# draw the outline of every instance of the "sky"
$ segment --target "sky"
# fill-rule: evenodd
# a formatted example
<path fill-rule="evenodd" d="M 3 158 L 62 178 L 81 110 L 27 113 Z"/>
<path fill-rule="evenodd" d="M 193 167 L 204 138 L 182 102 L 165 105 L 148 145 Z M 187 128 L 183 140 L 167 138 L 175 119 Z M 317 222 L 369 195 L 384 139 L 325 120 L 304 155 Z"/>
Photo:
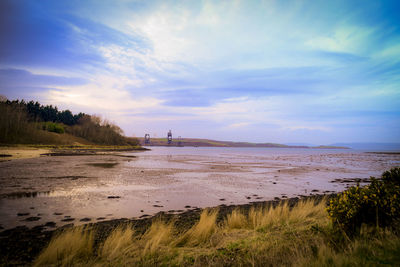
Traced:
<path fill-rule="evenodd" d="M 330 144 L 341 142 L 400 142 L 400 1 L 281 1 L 277 0 L 257 1 L 194 1 L 62 0 L 0 0 L 0 93 L 10 99 L 36 100 L 43 104 L 52 104 L 61 109 L 100 115 L 120 126 L 127 136 L 143 136 L 148 133 L 153 137 L 164 137 L 171 128 L 173 136 L 238 141 L 288 143 Z"/>

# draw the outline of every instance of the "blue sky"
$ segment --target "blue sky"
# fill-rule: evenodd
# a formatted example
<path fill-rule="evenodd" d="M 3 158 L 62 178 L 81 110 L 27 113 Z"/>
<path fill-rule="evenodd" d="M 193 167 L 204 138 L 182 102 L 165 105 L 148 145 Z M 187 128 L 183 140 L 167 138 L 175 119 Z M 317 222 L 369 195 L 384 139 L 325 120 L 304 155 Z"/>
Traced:
<path fill-rule="evenodd" d="M 400 1 L 160 1 L 101 1 L 1 0 L 0 5 L 0 93 L 11 99 L 37 100 L 44 104 L 55 104 L 61 109 L 100 115 L 119 124 L 128 136 L 143 136 L 146 132 L 158 137 L 165 136 L 169 128 L 176 136 L 238 141 L 327 144 L 338 142 L 399 142 L 400 136 Z"/>

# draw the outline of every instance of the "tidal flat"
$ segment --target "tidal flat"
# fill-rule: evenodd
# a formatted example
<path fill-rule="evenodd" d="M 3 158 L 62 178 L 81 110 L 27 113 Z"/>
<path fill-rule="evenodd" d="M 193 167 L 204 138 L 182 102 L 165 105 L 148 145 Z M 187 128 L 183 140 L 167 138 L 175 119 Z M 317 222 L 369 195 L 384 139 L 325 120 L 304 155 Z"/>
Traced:
<path fill-rule="evenodd" d="M 223 205 L 237 205 L 256 202 L 339 192 L 356 183 L 367 184 L 370 176 L 379 176 L 382 172 L 400 164 L 400 155 L 391 153 L 366 153 L 361 151 L 336 149 L 217 148 L 180 147 L 151 147 L 152 151 L 138 152 L 123 152 L 115 154 L 97 155 L 86 155 L 46 156 L 0 162 L 0 228 L 4 230 L 20 226 L 34 227 L 43 226 L 49 230 L 71 223 L 75 225 L 123 218 L 134 219 L 146 218 L 160 212 L 171 213 L 179 213 L 187 210 Z"/>

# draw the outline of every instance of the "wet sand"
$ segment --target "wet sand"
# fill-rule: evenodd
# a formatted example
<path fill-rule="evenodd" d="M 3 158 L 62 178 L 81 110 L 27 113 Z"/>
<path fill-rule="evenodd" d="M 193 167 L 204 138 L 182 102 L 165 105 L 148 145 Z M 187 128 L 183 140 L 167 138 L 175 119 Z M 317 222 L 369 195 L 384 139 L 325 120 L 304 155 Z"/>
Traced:
<path fill-rule="evenodd" d="M 14 161 L 0 162 L 0 230 L 21 226 L 33 227 L 39 225 L 46 225 L 46 230 L 72 223 L 78 224 L 111 220 L 121 218 L 145 218 L 161 211 L 168 213 L 177 213 L 191 209 L 217 206 L 221 204 L 229 205 L 317 194 L 327 194 L 340 191 L 358 182 L 367 183 L 370 176 L 379 176 L 382 172 L 400 164 L 400 154 L 377 154 L 343 150 L 218 148 L 161 148 L 153 147 L 151 151 L 134 153 L 130 152 L 109 155 L 51 156 Z"/>
<path fill-rule="evenodd" d="M 48 153 L 51 151 L 47 149 L 30 148 L 26 147 L 22 148 L 16 147 L 0 147 L 0 162 L 5 161 L 20 159 L 35 158 L 40 157 L 42 153 L 43 154 Z"/>

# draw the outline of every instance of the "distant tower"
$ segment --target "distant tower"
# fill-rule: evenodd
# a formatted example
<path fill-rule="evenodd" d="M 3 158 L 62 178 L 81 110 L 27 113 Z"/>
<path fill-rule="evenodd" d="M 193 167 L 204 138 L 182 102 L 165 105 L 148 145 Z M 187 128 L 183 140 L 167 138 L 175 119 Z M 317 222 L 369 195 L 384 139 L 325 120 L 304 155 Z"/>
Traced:
<path fill-rule="evenodd" d="M 168 144 L 171 144 L 172 142 L 172 133 L 170 129 L 167 136 Z"/>
<path fill-rule="evenodd" d="M 145 141 L 144 139 L 145 143 L 146 144 L 150 144 L 150 134 L 147 134 L 146 132 L 145 137 Z"/>

